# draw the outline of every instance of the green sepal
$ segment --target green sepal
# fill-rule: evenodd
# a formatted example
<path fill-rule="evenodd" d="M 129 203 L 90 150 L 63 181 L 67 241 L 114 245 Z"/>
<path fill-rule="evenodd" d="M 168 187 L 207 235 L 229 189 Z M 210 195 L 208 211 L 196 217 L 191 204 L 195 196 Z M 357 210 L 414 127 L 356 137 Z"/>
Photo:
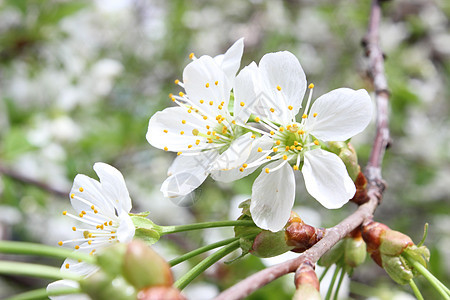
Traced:
<path fill-rule="evenodd" d="M 155 243 L 159 240 L 161 236 L 162 228 L 154 223 L 150 220 L 142 216 L 136 215 L 131 217 L 136 229 L 135 232 L 135 238 L 140 239 L 144 241 L 149 245 L 151 245 Z"/>
<path fill-rule="evenodd" d="M 362 238 L 347 238 L 344 240 L 345 246 L 345 250 L 344 259 L 347 265 L 348 265 L 353 268 L 355 268 L 360 265 L 365 261 L 367 254 L 366 244 Z"/>
<path fill-rule="evenodd" d="M 384 269 L 393 280 L 399 284 L 403 285 L 409 283 L 410 280 L 414 278 L 414 275 L 410 267 L 402 256 L 393 256 L 382 254 L 381 253 L 382 265 Z"/>
<path fill-rule="evenodd" d="M 344 163 L 346 167 L 348 173 L 354 182 L 355 181 L 360 171 L 360 167 L 358 163 L 357 153 L 353 147 L 347 142 L 336 142 L 332 141 L 326 143 L 328 150 L 334 153 L 340 157 Z"/>
<path fill-rule="evenodd" d="M 427 268 L 430 257 L 430 253 L 429 249 L 425 246 L 421 246 L 419 247 L 415 245 L 405 248 L 404 252 L 406 253 L 413 259 L 422 265 L 426 268 Z M 413 272 L 416 277 L 419 274 L 416 269 L 413 268 Z"/>
<path fill-rule="evenodd" d="M 117 243 L 103 250 L 96 256 L 98 264 L 102 270 L 104 272 L 109 275 L 113 277 L 121 273 L 123 261 L 127 246 L 123 243 Z"/>
<path fill-rule="evenodd" d="M 253 240 L 250 252 L 252 255 L 263 258 L 273 257 L 287 252 L 295 248 L 294 246 L 288 246 L 286 242 L 286 238 L 285 229 L 277 232 L 273 232 L 266 230 L 262 230 Z"/>

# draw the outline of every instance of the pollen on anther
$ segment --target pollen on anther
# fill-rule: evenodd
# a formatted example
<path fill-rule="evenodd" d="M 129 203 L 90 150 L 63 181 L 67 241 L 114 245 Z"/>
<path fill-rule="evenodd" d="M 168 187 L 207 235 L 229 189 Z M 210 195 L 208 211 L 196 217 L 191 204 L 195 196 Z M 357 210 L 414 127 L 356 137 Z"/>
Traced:
<path fill-rule="evenodd" d="M 90 240 L 88 240 L 88 244 L 91 245 L 92 243 L 92 241 Z"/>
<path fill-rule="evenodd" d="M 273 135 L 275 134 L 274 131 L 270 131 L 270 134 Z"/>
<path fill-rule="evenodd" d="M 283 158 L 282 156 L 283 160 L 287 160 L 288 156 L 287 158 L 287 155 L 283 155 Z"/>
<path fill-rule="evenodd" d="M 281 87 L 279 86 L 276 87 L 278 91 L 281 91 Z"/>
<path fill-rule="evenodd" d="M 277 152 L 278 150 L 278 148 L 273 148 L 272 150 L 273 152 Z"/>
<path fill-rule="evenodd" d="M 243 172 L 244 170 L 244 168 L 242 167 L 238 169 L 240 170 L 238 171 Z"/>
<path fill-rule="evenodd" d="M 285 151 L 289 151 L 290 149 L 289 145 L 288 147 L 287 145 L 285 148 Z"/>
<path fill-rule="evenodd" d="M 307 87 L 310 89 L 314 88 L 314 84 L 312 83 Z"/>
<path fill-rule="evenodd" d="M 296 165 L 294 165 L 293 168 L 294 170 L 298 170 L 298 166 Z"/>
<path fill-rule="evenodd" d="M 303 130 L 299 130 L 297 133 L 301 135 L 302 135 L 306 132 Z"/>
<path fill-rule="evenodd" d="M 301 146 L 297 146 L 296 149 L 296 150 L 301 151 L 302 149 L 302 147 Z"/>
<path fill-rule="evenodd" d="M 182 124 L 186 124 L 186 120 L 182 120 L 182 122 L 181 120 Z"/>
<path fill-rule="evenodd" d="M 207 116 L 203 116 L 203 119 L 206 120 L 207 120 Z"/>
<path fill-rule="evenodd" d="M 255 122 L 259 122 L 260 120 L 260 118 L 259 117 L 255 117 L 254 121 L 255 119 Z"/>
<path fill-rule="evenodd" d="M 265 168 L 265 172 L 268 173 L 270 172 L 269 168 Z"/>
<path fill-rule="evenodd" d="M 164 133 L 168 133 L 168 130 L 164 129 L 163 131 Z"/>
<path fill-rule="evenodd" d="M 180 81 L 177 79 L 173 82 L 178 85 Z"/>
<path fill-rule="evenodd" d="M 191 147 L 192 149 L 192 145 L 188 145 L 189 150 Z"/>
<path fill-rule="evenodd" d="M 196 145 L 199 145 L 200 141 L 201 140 L 196 140 L 195 144 L 196 142 Z"/>
<path fill-rule="evenodd" d="M 257 136 L 253 135 L 252 134 L 251 138 L 255 138 Z"/>
<path fill-rule="evenodd" d="M 267 156 L 267 157 L 265 158 L 269 160 L 273 158 L 271 156 Z"/>
<path fill-rule="evenodd" d="M 75 194 L 72 193 L 70 196 L 73 200 L 74 196 L 75 198 Z"/>
<path fill-rule="evenodd" d="M 213 101 L 209 101 L 209 105 L 213 106 L 212 105 L 215 103 Z"/>
<path fill-rule="evenodd" d="M 289 110 L 292 110 L 293 108 L 290 104 L 288 107 Z"/>
<path fill-rule="evenodd" d="M 193 52 L 189 54 L 189 59 L 193 59 L 194 57 L 194 53 Z"/>
<path fill-rule="evenodd" d="M 313 117 L 317 117 L 318 113 L 315 113 L 314 112 Z"/>
<path fill-rule="evenodd" d="M 232 124 L 236 124 L 236 121 L 234 120 L 232 120 Z"/>
<path fill-rule="evenodd" d="M 257 151 L 260 152 L 262 152 L 262 148 L 260 147 L 258 147 Z"/>
<path fill-rule="evenodd" d="M 67 211 L 63 211 L 62 214 L 65 215 L 67 214 Z"/>
<path fill-rule="evenodd" d="M 294 145 L 297 146 L 299 144 L 298 141 L 294 141 Z"/>
<path fill-rule="evenodd" d="M 74 248 L 77 250 L 80 248 L 79 244 L 78 246 L 77 244 Z"/>
<path fill-rule="evenodd" d="M 94 213 L 97 214 L 98 212 L 98 210 L 94 209 Z"/>
<path fill-rule="evenodd" d="M 80 192 L 83 192 L 84 190 L 81 186 L 79 189 Z"/>
<path fill-rule="evenodd" d="M 199 101 L 202 105 L 204 102 L 204 100 L 199 100 Z"/>
<path fill-rule="evenodd" d="M 63 244 L 62 240 L 61 242 L 60 240 L 58 243 L 59 246 L 62 246 Z"/>
<path fill-rule="evenodd" d="M 72 230 L 75 231 L 76 231 L 76 227 L 72 227 Z"/>
<path fill-rule="evenodd" d="M 315 140 L 314 143 L 315 145 L 319 145 L 319 141 L 317 140 Z"/>
<path fill-rule="evenodd" d="M 65 266 L 66 269 L 69 269 L 69 264 L 68 262 Z"/>
<path fill-rule="evenodd" d="M 184 133 L 184 131 L 180 131 L 180 135 L 183 135 Z"/>
<path fill-rule="evenodd" d="M 83 216 L 82 212 L 81 214 L 80 212 L 79 217 L 82 218 Z"/>
<path fill-rule="evenodd" d="M 218 85 L 218 81 L 215 81 L 215 85 L 217 86 Z"/>
<path fill-rule="evenodd" d="M 179 92 L 179 96 L 182 97 L 184 96 L 184 93 L 183 92 Z"/>
<path fill-rule="evenodd" d="M 248 164 L 245 163 L 241 166 L 243 166 L 243 168 L 247 168 Z"/>
<path fill-rule="evenodd" d="M 177 152 L 177 154 L 178 156 L 182 154 L 182 152 Z"/>
<path fill-rule="evenodd" d="M 245 104 L 244 102 L 240 102 L 240 106 L 242 107 L 246 105 Z"/>
<path fill-rule="evenodd" d="M 302 117 L 304 119 L 305 119 L 309 116 L 307 114 L 303 114 Z"/>
<path fill-rule="evenodd" d="M 279 141 L 278 139 L 276 142 L 276 145 L 280 145 L 281 143 L 280 139 Z"/>
<path fill-rule="evenodd" d="M 168 151 L 168 147 L 166 147 L 162 148 L 166 151 Z"/>
<path fill-rule="evenodd" d="M 205 86 L 207 88 L 209 88 L 210 84 L 208 83 L 206 83 Z"/>
<path fill-rule="evenodd" d="M 274 108 L 270 108 L 270 110 L 273 114 L 275 111 L 275 109 Z"/>
<path fill-rule="evenodd" d="M 284 131 L 284 127 L 280 127 L 279 130 L 281 132 L 283 132 Z"/>

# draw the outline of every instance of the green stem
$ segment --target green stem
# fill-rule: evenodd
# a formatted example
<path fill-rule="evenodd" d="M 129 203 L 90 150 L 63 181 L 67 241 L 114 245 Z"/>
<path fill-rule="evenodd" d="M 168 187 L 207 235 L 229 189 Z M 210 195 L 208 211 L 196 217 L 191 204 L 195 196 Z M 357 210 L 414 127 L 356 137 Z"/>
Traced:
<path fill-rule="evenodd" d="M 161 226 L 162 231 L 161 236 L 168 234 L 179 232 L 195 230 L 201 229 L 218 227 L 235 226 L 256 226 L 252 220 L 230 220 L 228 221 L 205 222 L 184 225 L 172 226 Z"/>
<path fill-rule="evenodd" d="M 429 224 L 427 223 L 425 223 L 424 228 L 424 232 L 423 236 L 421 240 L 417 245 L 417 247 L 419 247 L 423 245 L 426 239 L 428 231 L 428 228 Z"/>
<path fill-rule="evenodd" d="M 27 300 L 44 299 L 48 299 L 48 296 L 56 296 L 72 294 L 77 294 L 81 292 L 82 291 L 78 288 L 63 288 L 56 290 L 47 292 L 46 288 L 42 288 L 42 289 L 33 290 L 28 292 L 23 293 L 10 297 L 4 300 Z"/>
<path fill-rule="evenodd" d="M 410 285 L 415 295 L 418 300 L 424 300 L 423 296 L 421 295 L 420 291 L 417 286 L 413 280 L 412 278 L 409 282 Z"/>
<path fill-rule="evenodd" d="M 321 282 L 326 275 L 330 268 L 330 266 L 326 267 L 324 271 L 321 275 L 319 279 L 319 282 Z"/>
<path fill-rule="evenodd" d="M 337 287 L 335 291 L 334 298 L 332 299 L 336 300 L 338 299 L 339 289 L 340 291 L 341 285 L 345 276 L 345 270 L 344 266 L 341 270 L 341 272 L 339 278 Z"/>
<path fill-rule="evenodd" d="M 426 268 L 407 253 L 403 251 L 402 255 L 417 271 L 425 277 L 428 281 L 439 293 L 445 299 L 450 300 L 450 290 L 444 285 Z"/>
<path fill-rule="evenodd" d="M 181 290 L 189 284 L 193 280 L 213 264 L 221 259 L 235 250 L 239 248 L 240 244 L 239 240 L 237 240 L 224 247 L 205 259 L 195 266 L 188 272 L 179 279 L 174 283 L 174 287 Z"/>
<path fill-rule="evenodd" d="M 81 260 L 94 265 L 96 261 L 94 257 L 84 253 L 82 253 L 65 248 L 61 248 L 38 244 L 36 243 L 21 242 L 7 241 L 0 241 L 0 253 L 24 254 L 29 255 L 47 256 L 51 257 L 62 258 L 71 258 L 75 260 Z"/>
<path fill-rule="evenodd" d="M 234 241 L 239 240 L 239 237 L 233 237 L 235 238 L 231 238 L 224 240 L 208 245 L 202 247 L 189 252 L 181 256 L 176 258 L 169 261 L 170 266 L 172 267 L 182 262 L 200 254 L 219 247 L 229 244 Z"/>
<path fill-rule="evenodd" d="M 325 300 L 330 300 L 334 285 L 338 274 L 340 270 L 340 266 L 336 265 L 336 269 L 335 270 L 329 287 L 326 295 Z"/>
<path fill-rule="evenodd" d="M 61 272 L 59 268 L 42 265 L 26 263 L 18 262 L 0 261 L 0 274 L 11 275 L 20 275 L 36 277 L 55 279 L 66 279 L 78 281 L 82 278 L 80 276 L 70 272 Z"/>

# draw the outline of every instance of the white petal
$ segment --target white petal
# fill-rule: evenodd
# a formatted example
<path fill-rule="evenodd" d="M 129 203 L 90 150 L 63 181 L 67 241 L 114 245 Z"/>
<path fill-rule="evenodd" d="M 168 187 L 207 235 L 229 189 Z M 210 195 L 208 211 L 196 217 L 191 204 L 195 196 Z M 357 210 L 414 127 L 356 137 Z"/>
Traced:
<path fill-rule="evenodd" d="M 242 172 L 237 168 L 225 171 L 221 170 L 211 170 L 211 176 L 214 180 L 224 182 L 231 182 L 237 180 L 246 176 L 254 172 L 260 165 L 259 163 L 257 166 L 245 168 Z M 267 156 L 267 153 L 258 152 L 258 147 L 261 147 L 263 151 L 271 149 L 273 142 L 272 138 L 266 135 L 258 138 L 252 143 L 251 147 L 252 149 L 248 158 L 244 163 L 250 164 L 263 156 Z"/>
<path fill-rule="evenodd" d="M 186 108 L 182 107 L 170 107 L 154 114 L 149 121 L 148 131 L 146 137 L 148 141 L 151 145 L 160 149 L 165 149 L 166 146 L 169 151 L 175 151 L 173 152 L 186 151 L 201 150 L 209 145 L 205 142 L 206 138 L 199 136 L 198 132 L 207 134 L 205 125 L 209 124 L 208 122 L 203 120 L 199 115 L 194 112 L 188 113 Z M 195 144 L 197 140 L 201 141 L 199 145 Z M 192 144 L 191 148 L 187 147 Z"/>
<path fill-rule="evenodd" d="M 263 170 L 254 183 L 252 189 L 252 197 L 250 209 L 254 222 L 258 227 L 275 232 L 281 230 L 286 224 L 289 218 L 291 210 L 293 206 L 295 198 L 295 180 L 292 167 L 286 162 L 283 167 L 275 171 L 268 173 Z M 274 162 L 267 165 L 267 168 L 271 169 L 285 162 Z"/>
<path fill-rule="evenodd" d="M 313 104 L 310 110 L 308 118 L 305 125 L 306 130 L 319 139 L 326 141 L 343 141 L 348 139 L 364 130 L 371 120 L 372 114 L 372 104 L 371 99 L 366 90 L 361 89 L 356 91 L 348 88 L 341 88 L 332 91 L 318 98 Z M 317 113 L 316 117 L 312 116 Z"/>
<path fill-rule="evenodd" d="M 119 241 L 119 242 L 124 243 L 130 242 L 133 238 L 135 233 L 135 227 L 131 219 L 131 218 L 126 211 L 122 211 L 119 215 L 119 226 L 117 230 L 117 237 Z"/>
<path fill-rule="evenodd" d="M 249 117 L 252 113 L 264 117 L 268 109 L 264 106 L 260 108 L 260 98 L 262 94 L 262 88 L 261 84 L 262 80 L 259 68 L 253 61 L 249 66 L 244 67 L 239 73 L 235 80 L 234 93 L 235 98 L 234 105 L 234 117 L 238 122 L 246 123 Z"/>
<path fill-rule="evenodd" d="M 97 210 L 103 214 L 110 216 L 115 216 L 115 212 L 113 203 L 107 199 L 103 193 L 102 185 L 97 181 L 87 176 L 82 174 L 78 174 L 75 178 L 71 191 L 70 196 L 71 205 L 79 214 L 82 210 L 87 212 L 92 210 L 91 206 L 94 205 Z"/>
<path fill-rule="evenodd" d="M 247 159 L 250 154 L 251 150 L 251 146 L 254 140 L 251 136 L 253 135 L 250 131 L 242 136 L 233 141 L 230 145 L 228 149 L 221 154 L 216 160 L 213 165 L 213 169 L 218 170 L 227 170 L 242 166 L 242 165 Z"/>
<path fill-rule="evenodd" d="M 87 262 L 79 262 L 78 260 L 74 260 L 69 258 L 67 258 L 63 263 L 60 269 L 62 273 L 63 272 L 68 272 L 76 274 L 85 277 L 83 276 L 88 276 L 92 274 L 98 270 L 99 268 L 98 266 L 86 263 Z M 84 246 L 88 246 L 87 242 L 80 245 L 80 250 L 77 250 L 80 252 L 87 253 L 91 252 Z M 99 245 L 101 246 L 96 248 L 99 249 L 108 245 L 108 242 L 105 242 L 105 244 L 101 244 Z M 67 264 L 69 264 L 69 268 L 65 268 Z"/>
<path fill-rule="evenodd" d="M 94 169 L 98 176 L 102 187 L 103 194 L 113 203 L 116 208 L 120 208 L 126 212 L 130 212 L 132 205 L 131 201 L 122 173 L 115 168 L 110 165 L 103 163 L 99 162 L 94 164 Z"/>
<path fill-rule="evenodd" d="M 226 75 L 231 85 L 233 82 L 236 74 L 240 66 L 244 46 L 243 39 L 244 38 L 240 38 L 228 49 L 224 55 L 216 56 L 214 59 L 222 69 Z"/>
<path fill-rule="evenodd" d="M 275 102 L 279 107 L 275 107 L 276 113 L 281 113 L 280 110 L 284 112 L 288 106 L 292 106 L 293 108 L 288 115 L 292 116 L 297 114 L 300 108 L 306 89 L 306 76 L 297 58 L 291 53 L 287 51 L 281 51 L 283 52 L 270 53 L 263 56 L 260 62 L 259 67 L 267 85 L 268 91 L 272 94 L 267 96 L 276 99 Z M 285 115 L 280 117 L 284 120 L 289 116 Z M 278 89 L 280 87 L 280 92 Z"/>
<path fill-rule="evenodd" d="M 78 282 L 70 280 L 59 280 L 49 284 L 47 287 L 47 293 L 54 292 L 65 289 L 70 288 L 79 288 L 79 286 Z M 68 295 L 54 296 L 49 296 L 50 299 L 55 300 L 90 300 L 91 298 L 84 294 L 72 294 Z"/>
<path fill-rule="evenodd" d="M 304 178 L 307 191 L 312 196 L 324 206 L 329 209 L 334 209 L 342 207 L 346 203 L 353 197 L 357 189 L 349 176 L 345 166 L 341 159 L 336 155 L 330 152 L 319 149 L 315 149 L 310 151 L 305 152 L 304 161 L 304 165 L 302 171 Z"/>
<path fill-rule="evenodd" d="M 200 160 L 202 159 L 197 155 L 178 155 L 174 160 L 168 170 L 168 176 L 181 172 L 187 169 L 191 169 L 197 167 Z M 200 152 L 199 155 L 201 155 L 205 153 L 206 152 Z"/>
<path fill-rule="evenodd" d="M 231 85 L 227 77 L 223 71 L 211 57 L 207 56 L 203 56 L 196 60 L 195 60 L 186 66 L 183 73 L 183 81 L 186 93 L 191 101 L 196 105 L 210 117 L 214 118 L 219 114 L 224 115 L 224 112 L 228 107 L 230 95 Z M 218 108 L 223 101 L 224 103 L 222 110 Z M 199 100 L 204 100 L 202 105 Z M 213 105 L 209 105 L 211 100 Z"/>

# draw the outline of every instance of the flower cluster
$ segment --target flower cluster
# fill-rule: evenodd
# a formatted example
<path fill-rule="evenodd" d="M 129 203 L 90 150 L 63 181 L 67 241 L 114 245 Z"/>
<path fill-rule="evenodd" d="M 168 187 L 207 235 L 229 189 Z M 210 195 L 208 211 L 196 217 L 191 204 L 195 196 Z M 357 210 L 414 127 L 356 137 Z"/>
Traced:
<path fill-rule="evenodd" d="M 157 113 L 150 119 L 147 138 L 150 144 L 161 149 L 174 152 L 178 155 L 169 170 L 169 176 L 160 188 L 165 197 L 173 198 L 184 197 L 195 189 L 210 175 L 216 180 L 230 182 L 248 175 L 262 166 L 262 171 L 253 184 L 250 210 L 254 221 L 261 228 L 276 231 L 281 230 L 289 218 L 295 195 L 295 171 L 301 171 L 308 192 L 325 207 L 332 209 L 341 207 L 355 194 L 356 188 L 342 160 L 328 149 L 328 142 L 345 141 L 364 130 L 371 120 L 372 106 L 370 97 L 366 91 L 342 88 L 331 91 L 312 102 L 314 84 L 307 85 L 306 76 L 298 60 L 292 53 L 285 51 L 264 55 L 258 65 L 254 62 L 242 69 L 236 77 L 243 50 L 243 40 L 239 39 L 225 54 L 216 57 L 204 56 L 197 58 L 191 53 L 192 62 L 187 65 L 183 73 L 183 81 L 176 80 L 176 84 L 184 88 L 185 92 L 169 96 L 176 105 Z M 303 111 L 299 114 L 307 89 L 309 93 Z"/>

